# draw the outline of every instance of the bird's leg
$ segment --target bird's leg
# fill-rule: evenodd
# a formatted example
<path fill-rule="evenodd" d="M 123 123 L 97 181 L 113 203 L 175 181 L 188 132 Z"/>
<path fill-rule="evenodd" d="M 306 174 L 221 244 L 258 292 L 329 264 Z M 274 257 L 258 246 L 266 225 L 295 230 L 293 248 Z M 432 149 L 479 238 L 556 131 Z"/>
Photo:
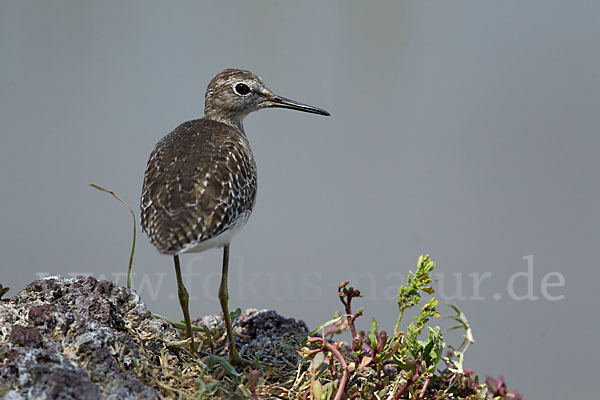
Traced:
<path fill-rule="evenodd" d="M 242 361 L 237 351 L 234 340 L 228 304 L 229 295 L 228 294 L 228 274 L 229 252 L 229 244 L 224 246 L 223 259 L 223 263 L 221 281 L 218 295 L 224 316 L 227 334 L 230 346 L 229 360 L 234 365 L 238 365 Z"/>
<path fill-rule="evenodd" d="M 183 312 L 186 325 L 187 335 L 191 339 L 190 348 L 193 355 L 197 354 L 196 346 L 193 338 L 193 334 L 190 316 L 189 313 L 189 296 L 183 282 L 180 265 L 179 257 L 176 254 L 174 257 L 175 268 L 177 280 L 179 301 Z"/>

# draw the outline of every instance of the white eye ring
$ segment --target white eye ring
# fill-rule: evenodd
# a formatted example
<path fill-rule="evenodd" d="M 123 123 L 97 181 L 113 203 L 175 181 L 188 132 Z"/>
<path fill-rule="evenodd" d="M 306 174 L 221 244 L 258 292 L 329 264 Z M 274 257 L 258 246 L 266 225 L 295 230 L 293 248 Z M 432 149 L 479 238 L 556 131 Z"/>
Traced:
<path fill-rule="evenodd" d="M 242 96 L 246 96 L 250 94 L 252 92 L 251 91 L 250 87 L 246 84 L 242 82 L 237 82 L 233 87 L 235 93 Z"/>

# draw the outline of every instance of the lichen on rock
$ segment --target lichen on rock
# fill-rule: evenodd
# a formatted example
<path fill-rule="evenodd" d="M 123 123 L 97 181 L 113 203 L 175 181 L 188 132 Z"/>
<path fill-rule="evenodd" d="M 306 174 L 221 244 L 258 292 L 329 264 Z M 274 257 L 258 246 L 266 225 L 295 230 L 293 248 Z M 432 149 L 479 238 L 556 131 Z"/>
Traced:
<path fill-rule="evenodd" d="M 143 304 L 135 292 L 118 286 L 108 281 L 99 281 L 91 277 L 64 278 L 49 277 L 30 284 L 8 302 L 0 303 L 0 355 L 3 361 L 0 367 L 0 395 L 10 399 L 29 398 L 95 399 L 111 397 L 123 399 L 146 398 L 159 398 L 154 388 L 142 381 L 134 369 L 132 360 L 146 358 L 158 360 L 166 342 L 177 340 L 176 332 L 167 322 L 153 318 L 152 314 Z M 146 336 L 156 344 L 140 346 L 139 338 Z"/>
<path fill-rule="evenodd" d="M 226 356 L 227 348 L 222 316 L 214 315 L 195 320 L 195 324 L 207 326 L 214 336 L 212 347 L 204 348 L 199 358 L 192 357 L 178 331 L 165 319 L 157 318 L 143 303 L 135 291 L 92 277 L 49 277 L 32 283 L 8 301 L 0 303 L 0 388 L 0 398 L 12 400 L 23 399 L 156 399 L 164 397 L 199 398 L 242 398 L 238 383 L 223 378 L 222 371 L 209 369 L 203 361 L 213 355 Z M 281 316 L 274 311 L 249 309 L 234 320 L 237 344 L 248 358 L 282 370 L 294 372 L 298 359 L 297 348 L 308 332 L 304 322 Z M 197 340 L 202 343 L 202 332 L 198 332 Z"/>

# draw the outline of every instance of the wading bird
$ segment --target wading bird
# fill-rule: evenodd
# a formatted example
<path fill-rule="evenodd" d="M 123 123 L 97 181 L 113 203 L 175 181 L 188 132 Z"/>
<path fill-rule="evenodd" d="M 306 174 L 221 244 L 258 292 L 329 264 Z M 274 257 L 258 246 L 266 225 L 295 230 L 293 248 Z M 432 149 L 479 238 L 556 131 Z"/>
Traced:
<path fill-rule="evenodd" d="M 257 182 L 256 165 L 243 126 L 243 119 L 251 112 L 266 108 L 285 108 L 328 116 L 327 111 L 276 95 L 264 84 L 260 77 L 248 71 L 236 69 L 227 69 L 216 75 L 210 82 L 206 90 L 204 117 L 183 123 L 159 141 L 150 155 L 145 172 L 141 198 L 141 224 L 150 241 L 161 253 L 173 256 L 177 280 L 179 301 L 183 312 L 192 353 L 197 354 L 188 307 L 189 297 L 182 278 L 179 256 L 184 253 L 201 252 L 214 247 L 223 247 L 222 275 L 218 295 L 221 305 L 230 347 L 229 360 L 236 365 L 241 361 L 235 346 L 228 305 L 228 268 L 230 243 L 233 237 L 247 222 L 255 203 Z"/>

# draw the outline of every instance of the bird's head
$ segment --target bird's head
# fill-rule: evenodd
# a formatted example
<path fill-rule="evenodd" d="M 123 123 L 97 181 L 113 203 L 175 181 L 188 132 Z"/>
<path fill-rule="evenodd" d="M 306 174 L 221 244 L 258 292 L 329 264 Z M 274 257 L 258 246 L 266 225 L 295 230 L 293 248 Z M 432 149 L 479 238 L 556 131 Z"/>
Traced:
<path fill-rule="evenodd" d="M 285 108 L 328 116 L 330 115 L 327 111 L 276 95 L 267 87 L 259 76 L 249 71 L 237 69 L 227 69 L 217 74 L 210 82 L 205 93 L 205 116 L 210 119 L 232 124 L 242 129 L 242 122 L 245 116 L 252 112 L 265 108 Z"/>

